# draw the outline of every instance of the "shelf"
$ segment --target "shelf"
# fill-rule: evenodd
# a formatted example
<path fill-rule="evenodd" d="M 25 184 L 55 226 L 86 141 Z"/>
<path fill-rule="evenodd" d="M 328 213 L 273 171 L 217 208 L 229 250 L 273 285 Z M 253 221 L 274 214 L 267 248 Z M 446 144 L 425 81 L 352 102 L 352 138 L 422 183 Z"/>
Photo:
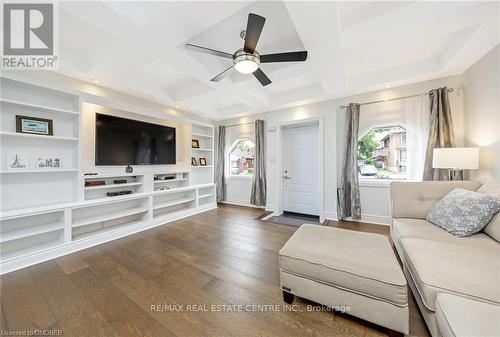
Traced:
<path fill-rule="evenodd" d="M 126 173 L 122 174 L 106 174 L 88 175 L 83 175 L 84 179 L 93 179 L 112 178 L 126 177 L 137 176 L 143 176 L 143 174 L 131 173 Z"/>
<path fill-rule="evenodd" d="M 173 182 L 184 181 L 189 180 L 186 178 L 182 178 L 178 179 L 162 180 L 154 180 L 154 184 L 157 184 L 169 182 Z"/>
<path fill-rule="evenodd" d="M 190 166 L 193 168 L 211 168 L 214 166 L 212 165 L 208 165 L 204 166 Z"/>
<path fill-rule="evenodd" d="M 138 186 L 143 184 L 139 182 L 133 182 L 133 183 L 113 184 L 102 185 L 92 186 L 88 186 L 83 188 L 87 191 L 95 190 L 108 189 L 121 187 L 134 186 Z"/>
<path fill-rule="evenodd" d="M 142 207 L 137 207 L 126 210 L 118 211 L 113 212 L 94 216 L 83 217 L 79 219 L 74 220 L 72 226 L 74 228 L 80 227 L 84 226 L 98 223 L 112 220 L 141 213 L 144 213 L 148 211 L 146 208 L 141 206 Z"/>
<path fill-rule="evenodd" d="M 204 195 L 199 195 L 199 199 L 204 198 L 212 197 L 214 194 L 202 194 Z"/>
<path fill-rule="evenodd" d="M 50 140 L 71 141 L 77 141 L 80 139 L 78 138 L 72 137 L 52 136 L 46 135 L 30 134 L 24 133 L 10 132 L 2 131 L 0 134 L 2 136 L 10 137 L 31 138 Z"/>
<path fill-rule="evenodd" d="M 73 115 L 79 115 L 79 112 L 70 110 L 57 108 L 29 103 L 20 101 L 13 100 L 2 98 L 0 98 L 0 101 L 4 103 L 14 105 L 23 106 L 31 108 L 34 108 L 51 112 L 55 112 L 68 114 Z"/>
<path fill-rule="evenodd" d="M 157 204 L 158 205 L 154 205 L 153 208 L 154 210 L 162 208 L 170 207 L 187 203 L 195 201 L 195 199 L 193 198 L 181 198 L 183 199 L 174 200 Z"/>
<path fill-rule="evenodd" d="M 213 138 L 213 136 L 212 135 L 197 133 L 192 133 L 192 136 L 197 137 Z"/>
<path fill-rule="evenodd" d="M 58 222 L 56 223 L 52 223 L 44 225 L 34 226 L 17 230 L 10 231 L 0 234 L 0 242 L 6 242 L 28 237 L 35 236 L 37 235 L 64 229 L 64 225 Z"/>
<path fill-rule="evenodd" d="M 32 246 L 22 249 L 15 250 L 1 255 L 2 262 L 4 262 L 9 259 L 18 258 L 25 255 L 33 254 L 37 254 L 43 251 L 62 244 L 62 243 L 61 239 L 57 241 L 53 241 L 33 246 Z"/>
<path fill-rule="evenodd" d="M 214 149 L 206 148 L 192 148 L 192 150 L 201 151 L 207 151 L 212 152 L 213 150 Z"/>
<path fill-rule="evenodd" d="M 20 169 L 18 170 L 0 170 L 1 175 L 2 174 L 8 174 L 15 173 L 13 174 L 26 173 L 52 173 L 71 172 L 77 172 L 80 170 L 76 169 L 34 169 L 24 170 Z"/>
<path fill-rule="evenodd" d="M 128 223 L 120 224 L 118 225 L 102 229 L 97 229 L 94 231 L 84 233 L 73 236 L 72 241 L 72 242 L 80 240 L 85 239 L 115 231 L 122 230 L 122 229 L 130 227 L 143 223 L 146 220 L 139 220 Z"/>

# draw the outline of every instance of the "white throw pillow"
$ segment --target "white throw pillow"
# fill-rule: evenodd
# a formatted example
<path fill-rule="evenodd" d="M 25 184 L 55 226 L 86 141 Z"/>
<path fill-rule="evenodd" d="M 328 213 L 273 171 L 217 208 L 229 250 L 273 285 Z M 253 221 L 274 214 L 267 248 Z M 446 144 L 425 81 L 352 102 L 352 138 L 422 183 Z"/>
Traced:
<path fill-rule="evenodd" d="M 495 240 L 500 242 L 500 213 L 497 213 L 493 218 L 483 230 L 484 232 Z M 477 192 L 496 196 L 500 198 L 500 183 L 493 182 L 489 183 L 485 183 L 477 190 Z"/>

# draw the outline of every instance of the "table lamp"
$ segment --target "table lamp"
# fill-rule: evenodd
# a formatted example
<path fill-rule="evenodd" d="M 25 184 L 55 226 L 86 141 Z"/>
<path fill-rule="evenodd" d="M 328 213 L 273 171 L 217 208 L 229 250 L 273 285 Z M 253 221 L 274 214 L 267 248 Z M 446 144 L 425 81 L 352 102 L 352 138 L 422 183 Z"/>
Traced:
<path fill-rule="evenodd" d="M 456 147 L 452 148 L 435 148 L 433 151 L 433 168 L 444 169 L 448 169 L 448 176 L 449 180 L 453 180 L 454 172 L 469 169 L 474 169 L 475 170 L 479 168 L 479 148 L 469 147 Z"/>

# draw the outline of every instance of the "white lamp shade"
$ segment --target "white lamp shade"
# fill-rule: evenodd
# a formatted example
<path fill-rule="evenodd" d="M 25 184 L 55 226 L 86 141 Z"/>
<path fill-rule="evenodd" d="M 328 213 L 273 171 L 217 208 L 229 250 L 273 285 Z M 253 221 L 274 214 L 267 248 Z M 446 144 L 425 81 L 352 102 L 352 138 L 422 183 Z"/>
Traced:
<path fill-rule="evenodd" d="M 467 148 L 435 148 L 433 151 L 433 168 L 456 169 L 479 169 L 479 148 L 465 147 Z"/>

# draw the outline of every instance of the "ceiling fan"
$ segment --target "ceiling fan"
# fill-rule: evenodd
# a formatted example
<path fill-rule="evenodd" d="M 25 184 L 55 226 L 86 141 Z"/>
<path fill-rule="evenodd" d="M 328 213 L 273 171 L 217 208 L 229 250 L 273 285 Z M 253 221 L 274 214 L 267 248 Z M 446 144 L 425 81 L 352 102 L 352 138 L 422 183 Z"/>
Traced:
<path fill-rule="evenodd" d="M 244 41 L 244 48 L 239 49 L 233 54 L 228 53 L 204 47 L 191 44 L 184 45 L 187 49 L 217 56 L 232 59 L 233 64 L 210 80 L 216 83 L 229 74 L 233 67 L 239 72 L 244 74 L 248 74 L 252 73 L 264 87 L 272 82 L 259 67 L 261 63 L 282 62 L 294 62 L 305 61 L 307 57 L 307 51 L 300 51 L 261 55 L 255 50 L 266 19 L 256 14 L 250 13 L 248 17 L 247 28 L 239 34 Z"/>

